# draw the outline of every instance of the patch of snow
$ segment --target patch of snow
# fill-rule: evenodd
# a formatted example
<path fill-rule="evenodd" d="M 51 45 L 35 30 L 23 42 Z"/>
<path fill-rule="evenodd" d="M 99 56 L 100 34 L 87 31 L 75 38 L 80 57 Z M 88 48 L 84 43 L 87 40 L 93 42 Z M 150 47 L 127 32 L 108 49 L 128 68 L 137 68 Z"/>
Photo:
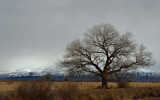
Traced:
<path fill-rule="evenodd" d="M 137 69 L 138 72 L 143 72 L 145 73 L 154 72 L 148 69 L 142 68 Z"/>

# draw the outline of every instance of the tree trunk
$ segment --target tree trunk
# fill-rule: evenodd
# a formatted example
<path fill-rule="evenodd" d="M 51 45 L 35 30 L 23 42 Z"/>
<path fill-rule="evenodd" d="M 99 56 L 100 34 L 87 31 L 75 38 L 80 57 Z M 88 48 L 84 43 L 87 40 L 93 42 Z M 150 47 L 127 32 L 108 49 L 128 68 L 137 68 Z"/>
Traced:
<path fill-rule="evenodd" d="M 107 78 L 102 76 L 102 88 L 107 89 L 108 87 Z"/>

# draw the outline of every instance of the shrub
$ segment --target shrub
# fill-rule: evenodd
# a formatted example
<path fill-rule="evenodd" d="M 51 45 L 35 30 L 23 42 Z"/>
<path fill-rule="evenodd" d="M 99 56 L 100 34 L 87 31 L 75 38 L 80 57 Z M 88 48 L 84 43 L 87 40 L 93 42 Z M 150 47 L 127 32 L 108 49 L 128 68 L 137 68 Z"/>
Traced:
<path fill-rule="evenodd" d="M 51 83 L 47 82 L 43 82 L 33 81 L 31 82 L 24 82 L 20 83 L 20 84 L 16 89 L 16 93 L 19 99 L 20 98 L 22 100 L 54 100 L 52 99 L 53 97 L 53 92 L 51 90 Z"/>
<path fill-rule="evenodd" d="M 65 78 L 64 81 L 69 81 L 69 79 L 67 78 Z"/>
<path fill-rule="evenodd" d="M 118 88 L 127 88 L 129 84 L 128 82 L 118 82 Z"/>

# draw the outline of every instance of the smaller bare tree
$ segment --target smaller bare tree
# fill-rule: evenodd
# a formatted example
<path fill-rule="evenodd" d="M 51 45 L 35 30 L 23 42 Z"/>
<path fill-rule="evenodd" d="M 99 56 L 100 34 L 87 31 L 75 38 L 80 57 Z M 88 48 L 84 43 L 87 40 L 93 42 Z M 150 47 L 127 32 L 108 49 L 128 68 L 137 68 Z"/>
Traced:
<path fill-rule="evenodd" d="M 46 72 L 46 74 L 42 76 L 42 79 L 45 81 L 54 81 L 54 78 L 52 74 L 48 72 L 47 74 Z"/>

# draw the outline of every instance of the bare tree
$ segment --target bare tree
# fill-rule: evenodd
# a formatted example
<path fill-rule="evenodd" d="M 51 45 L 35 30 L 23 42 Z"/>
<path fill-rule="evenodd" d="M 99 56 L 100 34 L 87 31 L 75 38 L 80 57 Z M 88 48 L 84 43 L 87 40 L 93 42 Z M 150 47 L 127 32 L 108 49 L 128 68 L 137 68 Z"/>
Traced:
<path fill-rule="evenodd" d="M 133 40 L 132 35 L 129 31 L 122 35 L 111 25 L 109 24 L 99 24 L 101 25 L 96 25 L 85 33 L 84 35 L 84 39 L 80 40 L 81 39 L 77 39 L 68 44 L 66 50 L 63 60 L 60 61 L 60 65 L 63 67 L 67 68 L 67 70 L 68 74 L 85 73 L 93 73 L 100 76 L 102 79 L 102 88 L 108 88 L 107 85 L 107 79 L 109 75 L 114 74 L 120 72 L 126 72 L 132 69 L 136 69 L 140 67 L 150 66 L 154 64 L 154 61 L 152 56 L 152 52 L 148 51 L 146 47 L 143 45 L 139 45 Z"/>

